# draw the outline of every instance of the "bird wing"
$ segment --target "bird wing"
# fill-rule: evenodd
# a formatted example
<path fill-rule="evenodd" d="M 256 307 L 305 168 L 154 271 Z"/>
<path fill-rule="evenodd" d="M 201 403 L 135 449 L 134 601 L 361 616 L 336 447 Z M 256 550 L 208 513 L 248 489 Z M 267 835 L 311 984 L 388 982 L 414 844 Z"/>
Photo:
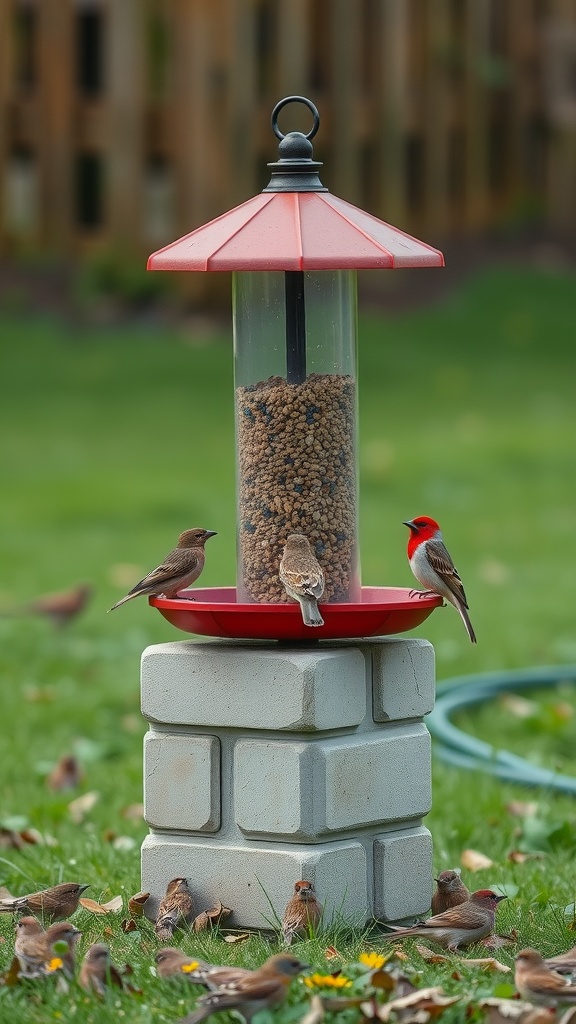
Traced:
<path fill-rule="evenodd" d="M 447 909 L 441 913 L 427 919 L 422 923 L 422 927 L 431 928 L 443 927 L 452 928 L 461 928 L 463 920 L 462 915 L 462 904 L 455 907 Z M 476 909 L 473 904 L 466 907 L 465 913 L 467 918 L 466 925 L 472 928 L 476 923 L 473 916 Z"/>
<path fill-rule="evenodd" d="M 199 566 L 202 555 L 192 549 L 176 548 L 168 554 L 161 564 L 140 581 L 129 592 L 130 596 L 146 592 L 150 589 L 160 585 L 169 589 L 177 585 L 181 580 L 194 572 Z"/>
<path fill-rule="evenodd" d="M 292 589 L 307 595 L 317 598 L 321 597 L 324 591 L 325 580 L 322 570 L 307 570 L 301 571 L 291 570 L 287 570 L 281 566 L 279 574 L 281 581 Z"/>
<path fill-rule="evenodd" d="M 438 540 L 427 541 L 426 548 L 426 553 L 431 566 L 440 575 L 457 599 L 468 609 L 468 604 L 462 582 L 460 577 L 443 542 Z"/>
<path fill-rule="evenodd" d="M 576 986 L 573 986 L 568 979 L 554 971 L 543 970 L 531 975 L 529 985 L 532 990 L 539 993 L 552 994 L 557 994 L 565 989 L 570 989 L 576 1001 Z"/>
<path fill-rule="evenodd" d="M 274 977 L 266 978 L 254 976 L 260 972 L 253 972 L 253 974 L 240 980 L 235 984 L 202 997 L 197 1001 L 224 1009 L 228 1006 L 236 1005 L 239 1000 L 245 1001 L 265 999 L 278 992 L 283 983 Z"/>

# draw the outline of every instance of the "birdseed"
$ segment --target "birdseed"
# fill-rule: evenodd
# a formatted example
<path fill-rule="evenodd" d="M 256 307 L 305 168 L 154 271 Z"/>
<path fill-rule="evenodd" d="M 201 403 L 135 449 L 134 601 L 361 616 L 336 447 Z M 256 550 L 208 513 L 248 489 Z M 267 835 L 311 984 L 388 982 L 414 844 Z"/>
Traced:
<path fill-rule="evenodd" d="M 352 376 L 312 373 L 302 383 L 291 384 L 280 376 L 236 389 L 239 472 L 239 505 L 240 559 L 238 587 L 240 599 L 255 603 L 284 602 L 289 600 L 278 576 L 278 569 L 288 533 L 303 533 L 309 540 L 327 578 L 323 602 L 343 602 L 358 599 L 356 526 L 357 522 L 357 496 L 355 446 L 355 382 Z"/>

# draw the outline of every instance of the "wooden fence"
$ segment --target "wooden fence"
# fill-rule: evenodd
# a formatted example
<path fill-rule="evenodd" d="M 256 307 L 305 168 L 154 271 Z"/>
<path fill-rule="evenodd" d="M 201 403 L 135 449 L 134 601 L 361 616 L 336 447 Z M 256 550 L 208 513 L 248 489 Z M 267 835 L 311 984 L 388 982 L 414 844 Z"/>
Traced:
<path fill-rule="evenodd" d="M 271 109 L 280 97 L 294 92 L 310 96 L 321 112 L 321 129 L 315 141 L 315 156 L 325 162 L 321 177 L 332 192 L 433 243 L 461 231 L 474 232 L 537 214 L 558 230 L 576 227 L 576 0 L 0 0 L 0 251 L 7 255 L 24 245 L 59 256 L 74 256 L 93 246 L 125 247 L 144 254 L 255 194 L 267 182 L 266 162 L 276 158 L 276 142 L 268 126 Z M 281 115 L 282 128 L 308 128 L 305 110 Z"/>

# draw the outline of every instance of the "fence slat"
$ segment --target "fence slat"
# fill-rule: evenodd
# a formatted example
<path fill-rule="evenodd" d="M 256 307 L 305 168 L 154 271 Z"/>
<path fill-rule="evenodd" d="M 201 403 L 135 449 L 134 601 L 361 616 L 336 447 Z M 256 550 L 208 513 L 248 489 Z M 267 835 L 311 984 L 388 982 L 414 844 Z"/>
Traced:
<path fill-rule="evenodd" d="M 73 144 L 73 95 L 74 77 L 73 54 L 73 11 L 71 0 L 52 0 L 48 3 L 37 3 L 36 8 L 38 23 L 38 86 L 36 94 L 36 130 L 38 141 L 38 159 L 41 199 L 41 236 L 48 249 L 57 253 L 68 250 L 72 243 L 74 207 Z"/>

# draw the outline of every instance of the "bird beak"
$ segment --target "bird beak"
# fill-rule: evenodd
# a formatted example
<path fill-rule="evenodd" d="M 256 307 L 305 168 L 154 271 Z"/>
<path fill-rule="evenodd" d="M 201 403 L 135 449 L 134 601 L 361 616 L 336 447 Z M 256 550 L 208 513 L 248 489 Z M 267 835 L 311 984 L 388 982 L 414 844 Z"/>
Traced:
<path fill-rule="evenodd" d="M 434 882 L 438 883 L 439 881 L 439 879 L 435 877 L 433 879 Z M 405 523 L 404 525 L 406 525 Z"/>
<path fill-rule="evenodd" d="M 217 535 L 217 532 L 215 531 L 211 531 L 207 530 L 206 532 L 205 530 L 206 539 L 208 539 L 212 537 Z"/>
<path fill-rule="evenodd" d="M 497 895 L 496 897 L 498 901 L 499 902 L 507 898 L 507 896 L 505 895 Z"/>
<path fill-rule="evenodd" d="M 90 883 L 83 885 L 81 885 L 79 889 L 80 893 L 82 893 L 85 891 L 90 887 Z"/>
<path fill-rule="evenodd" d="M 403 525 L 406 525 L 410 530 L 414 532 L 418 532 L 416 527 L 413 522 L 414 521 L 403 521 Z"/>

